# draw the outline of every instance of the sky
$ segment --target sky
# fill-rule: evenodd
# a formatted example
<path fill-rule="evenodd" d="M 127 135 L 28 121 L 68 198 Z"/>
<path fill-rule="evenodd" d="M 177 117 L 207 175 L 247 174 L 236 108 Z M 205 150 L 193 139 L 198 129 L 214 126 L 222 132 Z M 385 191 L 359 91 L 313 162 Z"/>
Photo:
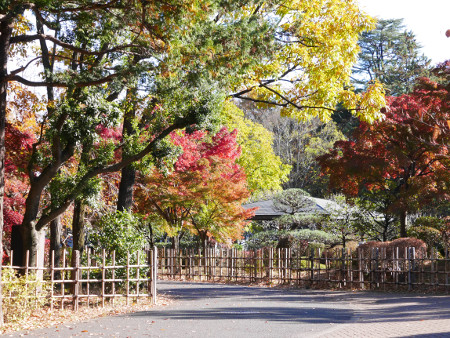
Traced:
<path fill-rule="evenodd" d="M 415 35 L 417 40 L 422 47 L 422 53 L 426 56 L 431 59 L 434 64 L 450 59 L 450 38 L 445 37 L 445 33 L 450 27 L 450 0 L 357 0 L 362 10 L 372 16 L 383 19 L 393 19 L 404 18 L 403 22 L 407 30 L 411 30 Z"/>

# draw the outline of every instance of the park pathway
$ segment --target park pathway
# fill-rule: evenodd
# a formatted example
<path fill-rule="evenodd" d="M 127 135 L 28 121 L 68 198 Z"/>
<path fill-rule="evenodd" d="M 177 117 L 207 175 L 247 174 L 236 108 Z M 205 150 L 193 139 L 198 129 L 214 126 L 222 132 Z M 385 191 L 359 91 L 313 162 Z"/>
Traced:
<path fill-rule="evenodd" d="M 101 336 L 112 337 L 353 337 L 450 337 L 450 296 L 442 296 L 370 292 L 325 291 L 252 287 L 233 285 L 160 281 L 158 285 L 159 292 L 173 297 L 174 301 L 168 306 L 160 306 L 148 311 L 124 315 L 93 319 L 89 321 L 51 328 L 18 333 L 12 336 L 51 337 Z"/>

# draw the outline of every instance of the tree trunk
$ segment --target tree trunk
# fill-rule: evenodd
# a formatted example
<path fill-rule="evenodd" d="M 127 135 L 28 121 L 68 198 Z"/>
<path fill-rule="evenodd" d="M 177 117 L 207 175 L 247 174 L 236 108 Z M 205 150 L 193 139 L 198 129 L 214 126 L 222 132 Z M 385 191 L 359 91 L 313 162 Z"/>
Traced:
<path fill-rule="evenodd" d="M 118 199 L 117 206 L 117 210 L 120 211 L 130 210 L 133 204 L 133 189 L 135 182 L 135 169 L 130 165 L 122 169 L 121 173 L 121 182 L 120 180 Z"/>
<path fill-rule="evenodd" d="M 402 211 L 400 214 L 400 237 L 407 237 L 407 233 L 406 229 L 407 225 L 407 213 L 406 211 Z"/>
<path fill-rule="evenodd" d="M 52 250 L 54 253 L 54 263 L 55 267 L 59 267 L 60 265 L 61 253 L 61 231 L 62 233 L 61 217 L 56 217 L 50 224 L 50 258 Z"/>
<path fill-rule="evenodd" d="M 178 251 L 180 246 L 180 239 L 179 234 L 177 234 L 172 237 L 171 236 L 172 248 L 173 249 L 176 251 Z"/>
<path fill-rule="evenodd" d="M 120 211 L 130 210 L 133 204 L 133 189 L 135 182 L 135 178 L 136 172 L 132 165 L 128 165 L 122 169 L 121 174 L 121 179 L 119 187 L 119 192 L 117 204 L 117 210 Z M 136 132 L 133 126 L 133 122 L 136 116 L 135 104 L 134 103 L 136 89 L 132 88 L 127 91 L 127 98 L 130 106 L 124 115 L 124 118 L 122 134 L 123 137 L 127 136 L 134 135 Z M 123 154 L 122 156 L 126 157 L 128 154 Z"/>
<path fill-rule="evenodd" d="M 12 32 L 12 20 L 8 20 L 0 23 L 0 259 L 3 259 L 3 210 L 4 182 L 5 144 L 5 129 L 6 115 L 7 93 L 7 88 L 8 84 L 5 80 L 8 73 L 7 70 L 8 55 L 10 44 L 10 40 Z M 0 325 L 4 324 L 3 323 L 2 297 L 0 297 Z M 2 291 L 1 284 L 0 282 L 0 296 Z M 2 277 L 0 268 L 0 281 Z"/>
<path fill-rule="evenodd" d="M 85 223 L 86 205 L 80 201 L 76 201 L 74 207 L 74 211 L 72 228 L 73 236 L 73 251 L 78 250 L 82 253 L 85 243 Z"/>
<path fill-rule="evenodd" d="M 37 260 L 38 240 L 40 233 L 44 229 L 37 229 L 36 226 L 40 203 L 43 187 L 42 188 L 40 182 L 32 182 L 25 204 L 25 212 L 21 227 L 20 228 L 21 238 L 17 237 L 13 237 L 11 241 L 11 247 L 14 249 L 19 247 L 23 247 L 23 252 L 21 266 L 25 265 L 26 254 L 27 249 L 30 252 L 29 261 L 30 266 L 35 266 Z M 16 243 L 15 240 L 21 240 L 23 243 Z"/>

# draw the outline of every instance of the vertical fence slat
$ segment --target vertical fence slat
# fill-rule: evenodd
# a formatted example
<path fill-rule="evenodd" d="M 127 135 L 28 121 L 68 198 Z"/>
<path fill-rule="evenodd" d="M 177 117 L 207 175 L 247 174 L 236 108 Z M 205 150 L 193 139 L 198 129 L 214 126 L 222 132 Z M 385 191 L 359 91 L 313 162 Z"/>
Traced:
<path fill-rule="evenodd" d="M 73 254 L 75 255 L 73 271 L 74 280 L 73 281 L 73 308 L 76 312 L 78 309 L 78 305 L 79 285 L 79 278 L 80 256 L 80 252 L 76 249 Z"/>
<path fill-rule="evenodd" d="M 173 278 L 210 280 L 214 282 L 218 280 L 259 282 L 302 285 L 306 283 L 317 285 L 325 283 L 331 286 L 366 288 L 399 288 L 403 290 L 431 286 L 436 291 L 448 291 L 449 281 L 449 252 L 446 248 L 442 256 L 438 256 L 437 250 L 432 250 L 429 258 L 414 248 L 394 248 L 388 251 L 384 248 L 359 249 L 355 252 L 345 249 L 323 251 L 309 247 L 306 252 L 285 248 L 265 248 L 245 252 L 234 249 L 205 248 L 204 251 L 191 249 L 187 250 L 161 249 L 161 257 L 158 257 L 158 249 L 155 247 L 147 253 L 147 260 L 141 263 L 140 252 L 137 253 L 137 265 L 133 264 L 130 253 L 126 256 L 126 268 L 117 263 L 116 253 L 112 252 L 112 266 L 107 266 L 105 249 L 101 254 L 101 267 L 91 257 L 91 251 L 86 249 L 87 261 L 83 258 L 83 264 L 87 262 L 87 267 L 81 264 L 81 254 L 77 251 L 73 252 L 74 257 L 73 264 L 69 265 L 66 251 L 64 250 L 61 267 L 55 266 L 55 252 L 51 251 L 49 264 L 44 268 L 37 263 L 30 266 L 30 252 L 26 252 L 25 267 L 16 267 L 27 275 L 31 275 L 33 271 L 40 275 L 41 270 L 45 271 L 46 282 L 51 287 L 49 305 L 52 311 L 61 299 L 61 309 L 65 308 L 65 302 L 72 300 L 75 311 L 86 297 L 89 307 L 91 296 L 104 306 L 106 301 L 114 303 L 116 297 L 122 296 L 126 297 L 126 305 L 134 296 L 138 302 L 140 297 L 145 296 L 152 297 L 151 302 L 155 305 L 157 293 L 156 286 L 159 271 L 168 278 Z M 101 283 L 101 292 L 90 294 L 90 283 Z M 118 277 L 118 269 L 126 270 L 126 277 Z M 38 297 L 39 289 L 28 289 Z M 29 288 L 34 287 L 34 283 L 30 281 L 25 287 Z M 147 272 L 146 277 L 141 277 L 142 268 Z M 140 291 L 143 281 L 147 292 Z M 12 268 L 13 251 L 10 253 L 10 264 Z M 97 275 L 91 280 L 91 271 Z M 68 279 L 65 274 L 70 274 L 73 278 Z M 134 295 L 134 282 L 136 282 L 136 292 Z M 68 283 L 71 287 L 66 289 Z M 93 253 L 94 257 L 100 256 Z M 110 274 L 107 269 L 112 269 Z"/>
<path fill-rule="evenodd" d="M 101 280 L 101 293 L 102 309 L 105 305 L 105 284 L 106 274 L 106 270 L 105 265 L 106 267 L 106 262 L 105 249 L 103 249 L 102 252 L 102 260 L 101 275 L 102 273 Z"/>

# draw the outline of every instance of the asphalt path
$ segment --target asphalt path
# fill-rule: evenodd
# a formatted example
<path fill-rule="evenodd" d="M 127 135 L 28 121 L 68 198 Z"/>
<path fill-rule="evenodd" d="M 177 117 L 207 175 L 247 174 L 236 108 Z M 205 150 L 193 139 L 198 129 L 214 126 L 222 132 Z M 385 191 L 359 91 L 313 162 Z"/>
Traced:
<path fill-rule="evenodd" d="M 51 328 L 18 333 L 12 336 L 54 337 L 96 336 L 119 337 L 398 337 L 405 336 L 428 337 L 450 337 L 450 296 L 425 296 L 410 294 L 394 294 L 367 292 L 327 291 L 254 287 L 231 285 L 160 281 L 158 285 L 158 292 L 173 297 L 173 302 L 167 306 L 159 306 L 149 311 L 130 314 L 93 319 L 89 321 Z"/>

